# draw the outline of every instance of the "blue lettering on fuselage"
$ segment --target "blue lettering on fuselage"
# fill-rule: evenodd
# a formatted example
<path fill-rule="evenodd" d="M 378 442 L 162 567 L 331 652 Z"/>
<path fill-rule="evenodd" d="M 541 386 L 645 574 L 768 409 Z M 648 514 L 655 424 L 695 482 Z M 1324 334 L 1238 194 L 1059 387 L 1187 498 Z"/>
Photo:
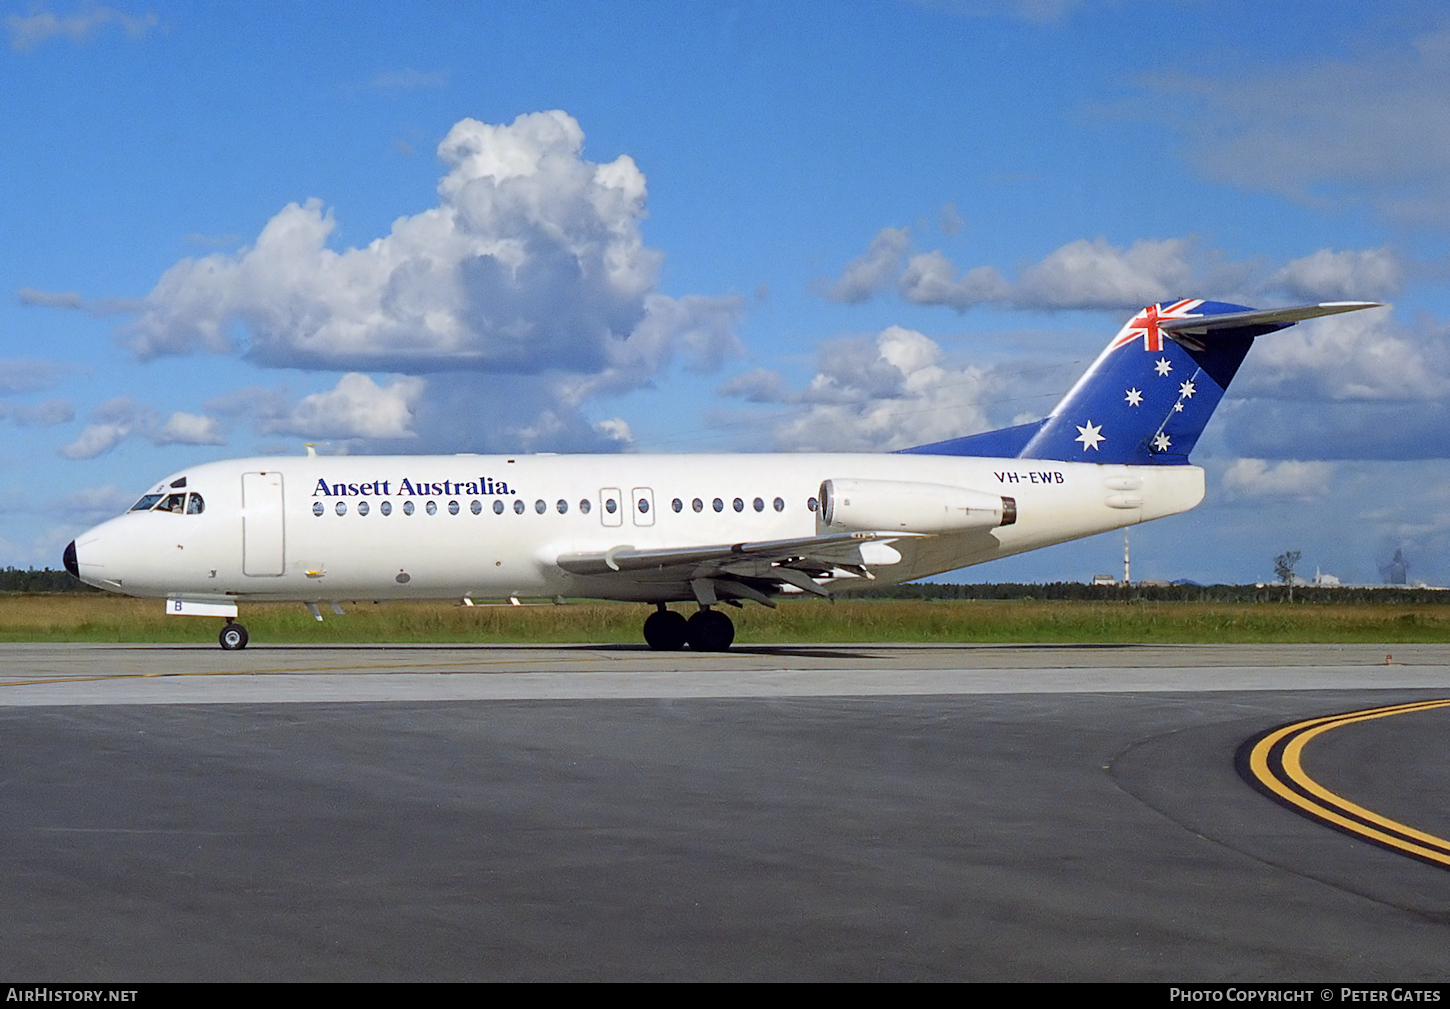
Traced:
<path fill-rule="evenodd" d="M 410 497 L 445 496 L 504 496 L 517 494 L 503 481 L 495 481 L 492 477 L 482 476 L 471 480 L 415 481 L 404 477 L 398 484 L 397 495 Z M 361 483 L 330 483 L 319 477 L 314 488 L 313 497 L 393 496 L 392 480 L 377 480 Z"/>

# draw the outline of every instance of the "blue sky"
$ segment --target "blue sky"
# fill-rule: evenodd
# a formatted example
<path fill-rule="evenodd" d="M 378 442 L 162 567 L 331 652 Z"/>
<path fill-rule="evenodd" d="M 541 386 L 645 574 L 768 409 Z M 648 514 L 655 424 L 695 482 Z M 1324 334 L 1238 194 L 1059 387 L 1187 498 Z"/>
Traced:
<path fill-rule="evenodd" d="M 0 13 L 0 406 L 0 565 L 51 566 L 78 530 L 121 509 L 161 475 L 203 460 L 300 450 L 310 440 L 338 452 L 887 450 L 1042 416 L 1131 312 L 1152 300 L 1195 296 L 1262 306 L 1348 298 L 1386 300 L 1394 308 L 1308 324 L 1259 342 L 1194 456 L 1209 472 L 1208 500 L 1194 512 L 1134 530 L 1135 576 L 1235 581 L 1269 579 L 1275 553 L 1299 548 L 1302 566 L 1365 582 L 1401 546 L 1415 578 L 1450 583 L 1450 303 L 1450 17 L 1435 3 L 882 0 L 853 3 L 14 5 Z M 1056 580 L 1118 570 L 1122 538 L 1111 535 L 973 569 L 971 580 Z"/>

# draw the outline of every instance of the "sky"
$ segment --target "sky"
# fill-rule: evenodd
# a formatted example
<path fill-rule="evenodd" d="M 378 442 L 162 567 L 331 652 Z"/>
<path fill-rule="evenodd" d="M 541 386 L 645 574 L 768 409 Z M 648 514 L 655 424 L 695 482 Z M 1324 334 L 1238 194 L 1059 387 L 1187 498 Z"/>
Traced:
<path fill-rule="evenodd" d="M 1193 297 L 1264 307 L 1344 299 L 1382 301 L 1389 307 L 1307 323 L 1257 342 L 1192 458 L 1207 471 L 1207 500 L 1193 512 L 1133 528 L 1133 577 L 1223 582 L 1272 581 L 1275 555 L 1300 550 L 1299 572 L 1371 584 L 1399 548 L 1414 580 L 1450 585 L 1450 16 L 1441 3 L 1199 0 L 861 0 L 857 2 L 537 3 L 0 4 L 0 403 L 0 566 L 57 567 L 63 546 L 84 528 L 124 509 L 161 476 L 207 460 L 319 450 L 334 453 L 887 451 L 1043 417 L 1127 318 L 1148 302 Z M 972 568 L 948 580 L 1056 582 L 1121 571 L 1122 535 L 1114 533 Z"/>

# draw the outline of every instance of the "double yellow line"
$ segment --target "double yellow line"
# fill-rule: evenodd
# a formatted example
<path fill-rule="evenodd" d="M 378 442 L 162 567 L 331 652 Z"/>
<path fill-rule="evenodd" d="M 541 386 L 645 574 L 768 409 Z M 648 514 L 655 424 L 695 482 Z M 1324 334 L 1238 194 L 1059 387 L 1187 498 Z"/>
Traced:
<path fill-rule="evenodd" d="M 1400 704 L 1311 719 L 1275 728 L 1246 742 L 1238 754 L 1239 770 L 1248 782 L 1303 815 L 1370 842 L 1444 868 L 1450 868 L 1450 842 L 1382 816 L 1333 793 L 1309 776 L 1302 766 L 1302 752 L 1311 740 L 1330 730 L 1355 723 L 1450 706 L 1450 698 Z"/>

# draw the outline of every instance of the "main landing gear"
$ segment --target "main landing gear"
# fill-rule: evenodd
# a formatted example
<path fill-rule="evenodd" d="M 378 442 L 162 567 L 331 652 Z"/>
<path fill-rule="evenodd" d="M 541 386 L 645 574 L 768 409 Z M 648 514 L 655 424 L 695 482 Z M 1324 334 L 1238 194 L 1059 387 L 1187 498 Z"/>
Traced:
<path fill-rule="evenodd" d="M 682 614 L 668 610 L 664 604 L 658 604 L 657 610 L 646 619 L 643 629 L 645 640 L 653 650 L 680 650 L 687 644 L 695 651 L 727 651 L 735 639 L 733 623 L 727 615 L 717 610 L 702 608 L 687 620 Z"/>
<path fill-rule="evenodd" d="M 219 635 L 219 644 L 223 650 L 240 650 L 245 648 L 248 642 L 248 634 L 244 626 L 229 619 L 224 626 Z"/>

